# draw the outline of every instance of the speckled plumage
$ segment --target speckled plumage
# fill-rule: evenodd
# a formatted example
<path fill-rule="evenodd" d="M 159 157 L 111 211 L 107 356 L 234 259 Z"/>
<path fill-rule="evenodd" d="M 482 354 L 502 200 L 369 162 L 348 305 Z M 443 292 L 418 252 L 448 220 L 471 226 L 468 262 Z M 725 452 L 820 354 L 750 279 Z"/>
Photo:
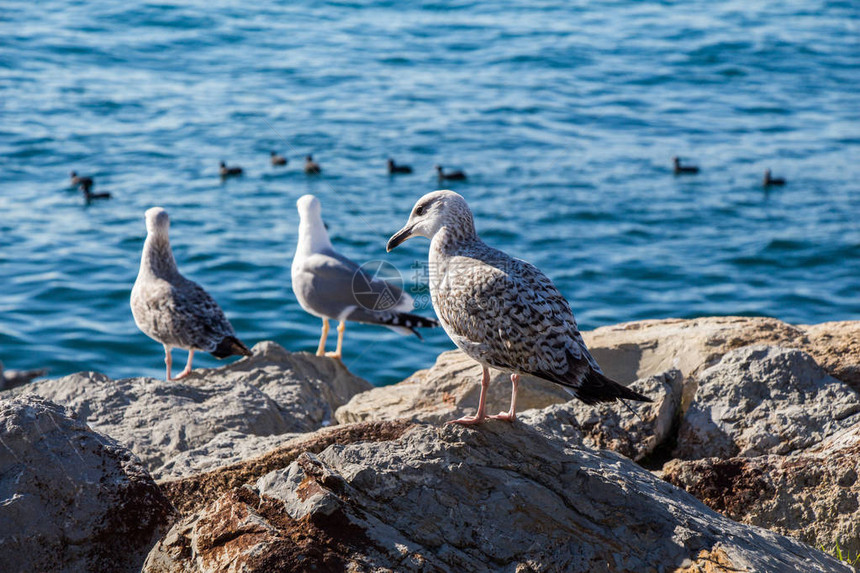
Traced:
<path fill-rule="evenodd" d="M 569 304 L 547 276 L 528 262 L 514 258 L 484 243 L 476 234 L 471 211 L 462 196 L 450 191 L 437 191 L 426 195 L 417 202 L 406 226 L 389 241 L 389 250 L 413 235 L 431 238 L 429 257 L 429 285 L 434 308 L 443 327 L 456 345 L 468 355 L 483 365 L 518 375 L 530 375 L 555 382 L 571 389 L 575 395 L 587 403 L 625 398 L 644 400 L 648 399 L 605 377 L 584 343 Z"/>
<path fill-rule="evenodd" d="M 158 206 L 145 212 L 148 234 L 143 249 L 139 273 L 132 290 L 130 304 L 136 325 L 144 334 L 163 344 L 168 357 L 171 348 L 182 348 L 192 352 L 196 350 L 209 352 L 219 358 L 237 354 L 247 355 L 251 354 L 245 345 L 239 341 L 232 326 L 215 300 L 200 286 L 180 274 L 171 250 L 168 233 L 169 221 L 166 211 Z"/>

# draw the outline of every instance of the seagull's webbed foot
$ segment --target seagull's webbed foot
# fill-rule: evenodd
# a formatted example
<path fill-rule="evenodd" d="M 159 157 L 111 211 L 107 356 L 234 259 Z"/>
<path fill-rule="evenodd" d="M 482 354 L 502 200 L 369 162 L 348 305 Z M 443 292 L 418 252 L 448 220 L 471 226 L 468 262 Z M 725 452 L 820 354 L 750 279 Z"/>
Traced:
<path fill-rule="evenodd" d="M 342 360 L 342 354 L 337 352 L 326 352 L 325 351 L 324 356 L 331 358 L 333 358 L 338 360 Z"/>
<path fill-rule="evenodd" d="M 509 412 L 502 412 L 497 415 L 491 415 L 487 418 L 507 421 L 513 423 L 516 419 L 515 413 Z"/>
<path fill-rule="evenodd" d="M 192 365 L 194 354 L 194 350 L 189 350 L 188 360 L 184 369 L 178 375 L 173 378 L 173 380 L 178 380 L 187 377 L 191 373 L 192 369 Z"/>

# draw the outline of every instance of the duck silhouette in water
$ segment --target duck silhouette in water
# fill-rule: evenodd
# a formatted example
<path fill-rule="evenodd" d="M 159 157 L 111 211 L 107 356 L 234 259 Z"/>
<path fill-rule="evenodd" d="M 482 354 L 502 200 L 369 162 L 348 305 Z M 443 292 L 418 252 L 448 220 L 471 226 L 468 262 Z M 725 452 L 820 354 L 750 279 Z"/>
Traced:
<path fill-rule="evenodd" d="M 271 151 L 270 156 L 270 161 L 273 166 L 285 166 L 288 164 L 288 160 L 285 157 L 278 154 L 274 151 Z"/>
<path fill-rule="evenodd" d="M 783 186 L 786 184 L 786 180 L 783 178 L 773 178 L 769 167 L 765 172 L 763 180 L 763 187 L 779 186 Z"/>
<path fill-rule="evenodd" d="M 675 175 L 682 174 L 695 174 L 699 173 L 699 167 L 695 166 L 688 166 L 682 165 L 679 156 L 673 157 L 674 171 Z"/>
<path fill-rule="evenodd" d="M 219 175 L 223 178 L 242 175 L 243 173 L 243 168 L 236 166 L 228 167 L 224 161 L 220 161 Z"/>
<path fill-rule="evenodd" d="M 466 174 L 462 171 L 453 171 L 445 173 L 441 165 L 436 165 L 436 169 L 439 181 L 443 180 L 462 181 L 467 179 Z"/>
<path fill-rule="evenodd" d="M 71 183 L 72 187 L 83 187 L 92 188 L 94 182 L 92 178 L 87 176 L 79 176 L 76 171 L 70 171 Z"/>
<path fill-rule="evenodd" d="M 413 171 L 412 167 L 407 165 L 397 165 L 393 159 L 389 158 L 387 161 L 388 171 L 389 174 L 411 174 Z"/>
<path fill-rule="evenodd" d="M 321 169 L 320 165 L 313 160 L 312 155 L 308 154 L 305 159 L 304 172 L 307 174 L 321 174 Z"/>

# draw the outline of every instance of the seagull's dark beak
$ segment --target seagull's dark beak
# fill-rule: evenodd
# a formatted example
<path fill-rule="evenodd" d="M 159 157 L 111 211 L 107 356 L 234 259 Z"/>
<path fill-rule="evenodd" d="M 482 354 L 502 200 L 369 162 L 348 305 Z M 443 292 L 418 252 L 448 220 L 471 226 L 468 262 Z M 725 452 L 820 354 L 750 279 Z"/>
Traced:
<path fill-rule="evenodd" d="M 412 227 L 408 226 L 402 229 L 390 238 L 387 244 L 386 249 L 388 253 L 412 236 Z"/>

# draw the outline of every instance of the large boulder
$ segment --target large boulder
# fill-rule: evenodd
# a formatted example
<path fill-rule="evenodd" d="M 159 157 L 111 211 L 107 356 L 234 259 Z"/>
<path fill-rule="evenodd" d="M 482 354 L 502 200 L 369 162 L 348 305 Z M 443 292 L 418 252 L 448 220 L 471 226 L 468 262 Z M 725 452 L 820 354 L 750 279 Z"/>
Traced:
<path fill-rule="evenodd" d="M 860 397 L 849 386 L 827 374 L 808 354 L 797 350 L 766 346 L 749 346 L 727 353 L 719 363 L 699 374 L 696 394 L 681 424 L 674 456 L 683 459 L 742 456 L 750 457 L 768 454 L 784 454 L 816 444 L 828 436 L 860 420 Z"/>
<path fill-rule="evenodd" d="M 833 548 L 838 545 L 847 555 L 860 556 L 860 434 L 860 421 L 851 427 L 831 436 L 816 446 L 788 456 L 768 455 L 752 458 L 707 459 L 691 461 L 672 460 L 664 468 L 664 479 L 677 486 L 685 489 L 712 508 L 737 521 L 760 526 L 801 540 L 815 547 Z"/>
<path fill-rule="evenodd" d="M 458 349 L 440 354 L 432 368 L 417 372 L 404 381 L 397 384 L 373 389 L 354 396 L 348 403 L 337 410 L 336 419 L 340 423 L 407 418 L 422 421 L 438 423 L 474 413 L 477 407 L 481 386 L 482 367 Z M 544 407 L 569 400 L 571 395 L 560 386 L 550 382 L 530 377 L 523 377 L 519 387 L 517 406 L 519 410 Z M 487 412 L 508 411 L 511 397 L 511 384 L 509 375 L 491 369 L 491 378 L 487 398 Z"/>
<path fill-rule="evenodd" d="M 825 323 L 811 326 L 793 326 L 773 318 L 759 317 L 705 317 L 707 318 L 650 320 L 624 323 L 583 332 L 586 343 L 606 374 L 624 384 L 675 369 L 680 370 L 685 380 L 681 408 L 685 410 L 695 392 L 696 374 L 717 363 L 729 351 L 752 345 L 775 345 L 806 350 L 834 376 L 860 389 L 860 322 Z M 335 414 L 339 423 L 406 418 L 431 422 L 440 422 L 474 412 L 480 388 L 480 367 L 460 351 L 442 353 L 432 368 L 418 372 L 400 383 L 359 394 Z M 558 386 L 537 379 L 525 379 L 520 386 L 520 409 L 541 408 L 568 400 L 571 396 Z M 506 375 L 493 370 L 487 405 L 492 412 L 508 409 L 511 383 Z"/>
<path fill-rule="evenodd" d="M 835 377 L 847 383 L 860 393 L 860 321 L 842 321 L 803 326 L 810 344 L 806 348 L 819 364 Z"/>
<path fill-rule="evenodd" d="M 671 370 L 659 375 L 641 379 L 629 384 L 630 388 L 651 398 L 652 402 L 605 403 L 596 405 L 587 405 L 576 399 L 544 408 L 525 411 L 518 416 L 522 421 L 571 444 L 582 444 L 594 448 L 608 449 L 622 454 L 636 461 L 642 461 L 672 437 L 680 404 L 683 379 L 680 370 Z"/>
<path fill-rule="evenodd" d="M 759 344 L 800 347 L 808 342 L 803 329 L 772 318 L 760 317 L 737 317 L 730 316 L 687 319 L 644 320 L 602 327 L 582 334 L 586 343 L 606 374 L 623 383 L 663 372 L 673 368 L 679 369 L 686 378 L 714 364 L 729 351 L 750 345 Z"/>
<path fill-rule="evenodd" d="M 139 571 L 145 557 L 173 517 L 173 509 L 138 459 L 129 451 L 112 440 L 93 431 L 64 408 L 40 398 L 28 397 L 0 401 L 0 531 L 0 571 L 9 572 L 51 571 L 56 572 L 105 571 L 126 572 Z"/>
<path fill-rule="evenodd" d="M 702 565 L 713 571 L 758 571 L 851 572 L 850 568 L 811 547 L 763 529 L 735 523 L 616 453 L 572 446 L 528 426 L 494 421 L 477 428 L 417 425 L 381 442 L 369 440 L 330 446 L 318 454 L 304 453 L 282 468 L 272 470 L 246 486 L 232 488 L 176 524 L 149 555 L 143 570 L 149 573 L 200 571 L 480 571 L 670 571 Z"/>
<path fill-rule="evenodd" d="M 170 382 L 149 378 L 111 379 L 99 373 L 81 373 L 54 380 L 39 381 L 11 391 L 42 396 L 72 409 L 93 428 L 114 438 L 137 454 L 157 478 L 183 471 L 209 469 L 207 462 L 218 463 L 223 457 L 205 446 L 221 434 L 220 447 L 223 452 L 224 438 L 229 438 L 228 449 L 257 453 L 260 437 L 311 431 L 332 423 L 334 410 L 357 393 L 372 388 L 368 382 L 351 374 L 340 361 L 303 353 L 291 353 L 272 342 L 261 342 L 254 347 L 252 356 L 217 369 L 195 370 L 187 378 Z M 188 459 L 192 450 L 203 457 L 196 461 Z M 172 460 L 184 452 L 183 459 L 176 464 Z"/>

